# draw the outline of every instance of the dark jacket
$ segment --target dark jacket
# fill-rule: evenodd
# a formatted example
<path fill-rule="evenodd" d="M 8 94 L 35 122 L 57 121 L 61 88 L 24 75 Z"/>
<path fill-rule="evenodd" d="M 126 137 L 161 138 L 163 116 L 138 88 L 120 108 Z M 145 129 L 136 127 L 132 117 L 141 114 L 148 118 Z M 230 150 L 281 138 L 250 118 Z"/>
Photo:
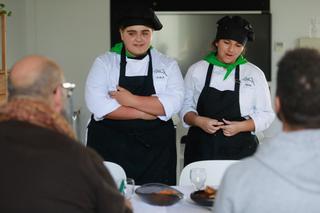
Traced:
<path fill-rule="evenodd" d="M 44 213 L 76 213 L 80 212 L 85 213 L 102 212 L 107 213 L 120 212 L 132 212 L 124 206 L 124 199 L 119 193 L 111 176 L 104 166 L 103 161 L 95 152 L 87 148 L 67 137 L 56 132 L 24 122 L 14 121 L 0 122 L 0 212 L 13 213 L 21 212 Z"/>

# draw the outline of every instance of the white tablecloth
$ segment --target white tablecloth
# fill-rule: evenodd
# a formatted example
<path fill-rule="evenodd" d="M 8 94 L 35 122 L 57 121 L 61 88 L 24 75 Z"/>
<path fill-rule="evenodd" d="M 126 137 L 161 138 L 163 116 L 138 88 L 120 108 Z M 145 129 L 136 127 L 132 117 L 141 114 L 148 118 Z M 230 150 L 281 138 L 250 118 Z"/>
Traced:
<path fill-rule="evenodd" d="M 184 194 L 184 198 L 175 204 L 170 206 L 157 206 L 151 205 L 146 203 L 142 200 L 135 194 L 130 200 L 132 204 L 134 213 L 207 213 L 211 212 L 212 207 L 208 207 L 200 206 L 196 204 L 190 199 L 190 195 L 194 190 L 195 189 L 191 186 L 175 186 L 175 189 L 176 188 Z"/>

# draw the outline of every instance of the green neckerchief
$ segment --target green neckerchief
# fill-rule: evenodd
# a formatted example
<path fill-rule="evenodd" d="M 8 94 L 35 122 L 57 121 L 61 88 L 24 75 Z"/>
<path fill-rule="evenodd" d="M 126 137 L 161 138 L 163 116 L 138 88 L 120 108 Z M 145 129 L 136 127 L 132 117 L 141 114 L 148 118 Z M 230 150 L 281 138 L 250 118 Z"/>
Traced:
<path fill-rule="evenodd" d="M 216 65 L 222 67 L 227 69 L 225 70 L 227 70 L 223 80 L 227 79 L 227 78 L 234 68 L 238 65 L 247 63 L 247 61 L 241 54 L 234 63 L 230 64 L 226 64 L 220 61 L 216 58 L 216 53 L 214 52 L 210 52 L 206 57 L 205 55 L 204 60 L 211 64 Z"/>
<path fill-rule="evenodd" d="M 116 54 L 121 54 L 121 51 L 123 47 L 123 43 L 122 42 L 118 42 L 120 43 L 117 43 L 112 47 L 110 51 L 113 52 L 118 53 Z M 126 49 L 126 56 L 129 57 L 134 58 L 135 56 L 128 51 Z M 149 47 L 152 48 L 152 46 Z"/>
<path fill-rule="evenodd" d="M 120 55 L 121 53 L 121 51 L 123 47 L 123 43 L 122 42 L 118 42 L 120 43 L 117 43 L 112 47 L 110 51 L 113 52 L 114 52 Z M 134 57 L 134 55 L 133 55 L 129 52 L 126 50 L 126 56 L 129 57 Z"/>

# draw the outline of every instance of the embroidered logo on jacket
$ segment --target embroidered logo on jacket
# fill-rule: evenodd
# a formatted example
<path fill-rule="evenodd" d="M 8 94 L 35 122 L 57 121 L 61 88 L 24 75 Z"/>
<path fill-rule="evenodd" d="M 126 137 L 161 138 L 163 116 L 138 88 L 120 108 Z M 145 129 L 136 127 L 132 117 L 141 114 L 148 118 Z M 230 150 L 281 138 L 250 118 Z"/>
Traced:
<path fill-rule="evenodd" d="M 153 71 L 156 79 L 165 79 L 163 78 L 167 77 L 166 71 L 163 69 L 156 69 Z"/>
<path fill-rule="evenodd" d="M 255 86 L 255 81 L 254 83 L 253 77 L 244 77 L 241 81 L 241 83 L 244 83 L 244 85 L 250 87 Z"/>

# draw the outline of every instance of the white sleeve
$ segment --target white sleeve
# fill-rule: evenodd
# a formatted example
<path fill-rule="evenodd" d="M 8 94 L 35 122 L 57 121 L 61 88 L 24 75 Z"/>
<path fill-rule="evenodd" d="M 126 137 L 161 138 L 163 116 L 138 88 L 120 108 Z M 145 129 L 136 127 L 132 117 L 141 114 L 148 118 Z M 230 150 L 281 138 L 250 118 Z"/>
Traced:
<path fill-rule="evenodd" d="M 112 86 L 110 78 L 108 74 L 111 68 L 110 63 L 105 63 L 102 59 L 98 57 L 94 62 L 88 75 L 85 88 L 85 100 L 88 108 L 90 112 L 94 114 L 95 119 L 100 120 L 107 114 L 117 109 L 120 105 L 115 99 L 111 99 L 108 93 L 112 88 L 115 89 L 115 86 Z"/>
<path fill-rule="evenodd" d="M 174 114 L 178 113 L 181 108 L 183 102 L 184 92 L 183 78 L 177 62 L 173 61 L 167 68 L 167 72 L 169 75 L 167 83 L 165 90 L 156 94 L 156 95 L 163 106 L 165 111 L 165 115 L 163 116 L 157 116 L 162 120 L 166 121 L 170 119 L 171 119 Z"/>
<path fill-rule="evenodd" d="M 197 104 L 195 100 L 195 96 L 196 88 L 194 80 L 192 76 L 194 71 L 194 67 L 196 66 L 192 66 L 189 68 L 184 80 L 185 91 L 184 102 L 182 108 L 180 112 L 180 118 L 184 127 L 188 128 L 190 126 L 184 122 L 184 116 L 189 112 L 193 112 L 197 113 L 196 107 L 197 109 Z"/>
<path fill-rule="evenodd" d="M 257 82 L 257 86 L 255 89 L 255 105 L 252 111 L 253 112 L 248 115 L 253 119 L 255 126 L 255 133 L 261 132 L 269 127 L 273 121 L 275 117 L 274 111 L 273 111 L 271 102 L 270 91 L 266 80 L 264 75 L 261 71 L 258 77 Z"/>

